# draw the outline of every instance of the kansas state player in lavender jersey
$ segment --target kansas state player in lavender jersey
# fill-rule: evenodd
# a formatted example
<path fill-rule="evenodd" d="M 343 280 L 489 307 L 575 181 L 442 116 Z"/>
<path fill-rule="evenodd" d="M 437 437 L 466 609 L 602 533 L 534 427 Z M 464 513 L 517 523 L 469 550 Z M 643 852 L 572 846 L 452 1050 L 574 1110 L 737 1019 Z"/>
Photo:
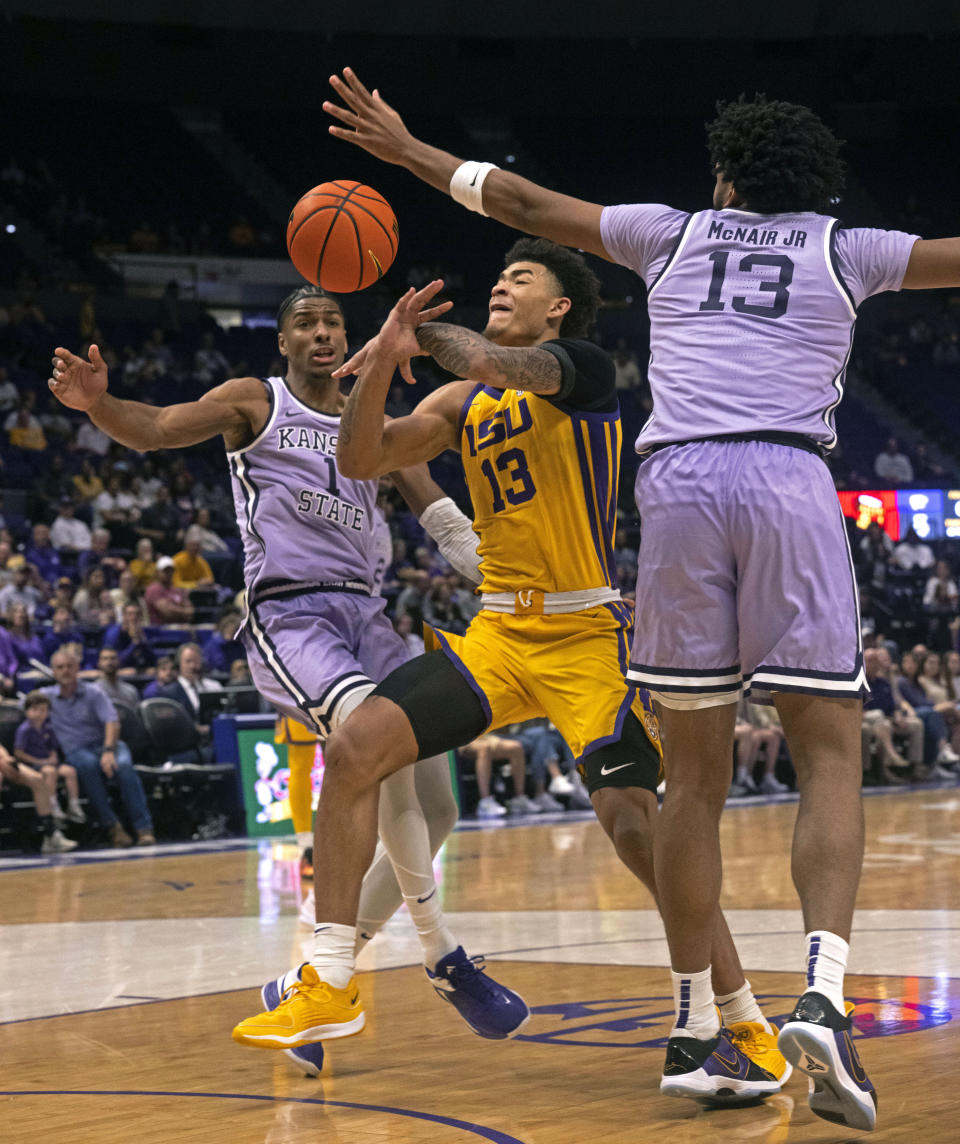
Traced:
<path fill-rule="evenodd" d="M 409 658 L 405 645 L 383 614 L 384 602 L 374 592 L 380 547 L 375 509 L 377 481 L 344 479 L 336 468 L 335 455 L 343 398 L 334 371 L 343 363 L 348 343 L 340 304 L 313 287 L 301 287 L 286 298 L 278 313 L 278 347 L 287 364 L 286 378 L 234 378 L 209 391 L 199 401 L 162 408 L 115 398 L 107 392 L 107 369 L 97 347 L 92 345 L 88 362 L 58 347 L 49 388 L 66 405 L 83 411 L 114 440 L 138 451 L 187 446 L 222 433 L 230 466 L 238 524 L 243 540 L 248 612 L 243 635 L 254 683 L 281 712 L 314 727 L 325 738 L 386 675 Z M 379 833 L 393 868 L 376 858 L 364 883 L 358 942 L 363 945 L 404 900 L 419 934 L 428 970 L 453 958 L 475 968 L 445 924 L 432 871 L 432 858 L 457 818 L 445 756 L 418 763 L 419 776 L 402 774 L 381 789 Z M 365 1021 L 363 1006 L 346 980 L 337 991 L 337 1025 L 294 1040 L 280 1034 L 268 1042 L 243 1038 L 245 1042 L 296 1052 L 302 1044 L 361 1031 Z M 521 998 L 484 977 L 486 991 L 477 1012 L 464 1015 L 480 1035 L 504 1035 L 488 996 L 494 989 L 514 1014 L 529 1014 Z M 418 507 L 435 514 L 445 500 L 423 466 L 398 474 L 398 483 L 416 493 Z M 440 520 L 455 553 L 475 541 L 469 521 L 449 503 Z M 285 991 L 316 974 L 309 963 L 264 990 Z M 446 302 L 429 310 L 435 317 L 450 308 Z M 305 1063 L 316 1066 L 315 1053 Z"/>
<path fill-rule="evenodd" d="M 672 960 L 678 1019 L 669 1043 L 663 1089 L 695 1096 L 708 1075 L 722 1073 L 730 1056 L 713 1052 L 719 1035 L 709 982 L 709 932 L 720 889 L 718 822 L 728 785 L 736 700 L 742 692 L 774 696 L 798 772 L 800 803 L 793 848 L 793 872 L 807 931 L 807 988 L 779 1039 L 785 1054 L 811 1077 L 811 1108 L 824 1118 L 867 1131 L 875 1126 L 876 1095 L 853 1049 L 843 999 L 843 976 L 863 848 L 859 727 L 863 679 L 856 592 L 837 499 L 820 454 L 835 443 L 833 412 L 840 401 L 857 306 L 882 290 L 960 287 L 960 238 L 926 241 L 904 233 L 843 228 L 825 213 L 844 182 L 837 141 L 809 109 L 763 98 L 723 105 L 708 132 L 714 173 L 713 209 L 691 215 L 662 206 L 605 207 L 552 192 L 486 163 L 464 162 L 411 136 L 398 114 L 349 69 L 330 82 L 346 106 L 323 105 L 338 122 L 329 132 L 413 173 L 466 206 L 509 225 L 626 265 L 644 277 L 650 293 L 653 411 L 637 445 L 652 456 L 641 467 L 636 494 L 643 517 L 632 677 L 657 692 L 663 719 L 667 791 L 657 835 L 656 874 Z"/>

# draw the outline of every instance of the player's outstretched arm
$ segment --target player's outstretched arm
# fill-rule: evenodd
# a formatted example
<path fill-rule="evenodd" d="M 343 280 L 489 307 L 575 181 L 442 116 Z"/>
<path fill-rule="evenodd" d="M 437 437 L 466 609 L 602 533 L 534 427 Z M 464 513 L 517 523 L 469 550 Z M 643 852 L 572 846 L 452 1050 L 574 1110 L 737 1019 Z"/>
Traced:
<path fill-rule="evenodd" d="M 545 396 L 556 394 L 562 387 L 562 371 L 559 360 L 552 354 L 536 346 L 526 347 L 499 346 L 475 331 L 447 323 L 433 322 L 416 330 L 417 341 L 441 366 L 463 378 L 499 389 L 521 389 Z"/>
<path fill-rule="evenodd" d="M 53 361 L 53 375 L 48 381 L 49 388 L 63 405 L 85 412 L 98 427 L 115 441 L 138 451 L 185 447 L 218 435 L 247 430 L 257 418 L 257 404 L 266 406 L 267 401 L 262 383 L 252 378 L 230 380 L 208 392 L 198 401 L 160 408 L 139 402 L 118 399 L 108 393 L 108 369 L 96 345 L 91 345 L 88 361 L 62 347 L 57 347 Z"/>
<path fill-rule="evenodd" d="M 384 161 L 403 166 L 420 179 L 480 211 L 516 229 L 609 258 L 601 240 L 600 225 L 602 206 L 553 192 L 515 174 L 477 164 L 459 176 L 455 195 L 450 184 L 463 161 L 412 136 L 398 113 L 382 97 L 376 89 L 371 94 L 350 68 L 344 68 L 343 77 L 331 76 L 329 81 L 346 106 L 325 101 L 322 108 L 343 126 L 329 126 L 329 133 L 356 145 Z"/>
<path fill-rule="evenodd" d="M 960 287 L 960 237 L 931 240 L 918 240 L 913 246 L 902 284 L 902 289 L 926 289 L 946 287 Z"/>

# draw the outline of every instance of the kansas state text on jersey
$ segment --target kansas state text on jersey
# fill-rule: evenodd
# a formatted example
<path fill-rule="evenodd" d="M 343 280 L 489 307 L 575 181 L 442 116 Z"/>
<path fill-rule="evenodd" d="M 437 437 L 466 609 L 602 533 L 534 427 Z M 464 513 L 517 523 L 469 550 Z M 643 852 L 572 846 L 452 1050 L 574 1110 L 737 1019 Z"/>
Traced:
<path fill-rule="evenodd" d="M 360 581 L 373 591 L 374 585 L 377 482 L 345 479 L 336 468 L 336 447 L 341 417 L 317 412 L 294 397 L 281 377 L 266 380 L 272 405 L 266 425 L 251 444 L 228 454 L 237 519 L 244 545 L 244 576 L 248 595 L 259 582 L 277 579 L 310 582 Z"/>
<path fill-rule="evenodd" d="M 809 212 L 770 216 L 734 209 L 701 211 L 691 215 L 657 204 L 606 207 L 600 216 L 604 247 L 615 260 L 635 271 L 647 283 L 651 338 L 649 377 L 655 408 L 636 441 L 638 452 L 666 442 L 746 432 L 773 431 L 804 434 L 830 449 L 836 441 L 833 413 L 841 398 L 858 305 L 874 293 L 899 289 L 916 236 L 896 231 L 841 228 L 834 218 Z"/>

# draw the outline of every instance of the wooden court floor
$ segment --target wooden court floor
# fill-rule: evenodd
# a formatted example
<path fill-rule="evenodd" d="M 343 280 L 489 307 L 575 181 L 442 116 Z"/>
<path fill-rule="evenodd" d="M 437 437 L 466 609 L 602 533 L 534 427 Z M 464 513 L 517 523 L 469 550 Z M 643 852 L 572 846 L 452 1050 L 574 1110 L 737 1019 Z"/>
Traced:
<path fill-rule="evenodd" d="M 258 985 L 297 960 L 304 933 L 295 922 L 300 890 L 293 848 L 274 844 L 216 852 L 138 854 L 114 861 L 59 860 L 30 867 L 0 860 L 0 1139 L 5 1144 L 147 1144 L 172 1141 L 283 1144 L 334 1142 L 602 1144 L 655 1141 L 846 1141 L 858 1137 L 811 1116 L 803 1080 L 794 1077 L 779 1095 L 756 1107 L 715 1111 L 660 1096 L 657 1087 L 671 1008 L 662 931 L 647 895 L 619 865 L 597 824 L 586 813 L 545 823 L 456 832 L 438 859 L 444 906 L 470 953 L 487 953 L 492 973 L 524 994 L 534 1013 L 522 1036 L 506 1044 L 477 1039 L 426 985 L 409 921 L 399 915 L 365 952 L 360 980 L 369 1016 L 364 1033 L 331 1045 L 322 1078 L 304 1078 L 282 1055 L 234 1045 L 231 1024 L 259 1008 Z M 960 791 L 927 789 L 867 798 L 868 847 L 846 992 L 856 1002 L 860 1052 L 881 1097 L 877 1141 L 960 1141 Z M 725 907 L 753 987 L 772 1019 L 788 1013 L 800 985 L 800 923 L 789 879 L 788 855 L 794 803 L 730 807 L 724 820 Z"/>

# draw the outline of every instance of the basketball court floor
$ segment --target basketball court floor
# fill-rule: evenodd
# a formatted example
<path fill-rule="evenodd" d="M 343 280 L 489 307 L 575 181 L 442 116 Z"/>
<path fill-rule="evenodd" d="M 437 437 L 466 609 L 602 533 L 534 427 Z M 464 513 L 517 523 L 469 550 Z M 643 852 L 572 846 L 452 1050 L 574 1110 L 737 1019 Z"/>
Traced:
<path fill-rule="evenodd" d="M 437 858 L 437 870 L 451 926 L 471 954 L 486 954 L 496 977 L 522 992 L 534 1012 L 522 1035 L 507 1043 L 479 1039 L 428 988 L 409 918 L 400 913 L 362 955 L 360 980 L 369 1019 L 363 1034 L 330 1044 L 322 1077 L 306 1078 L 281 1054 L 238 1046 L 229 1035 L 235 1020 L 259 1010 L 259 985 L 302 959 L 309 932 L 296 923 L 301 889 L 293 845 L 239 841 L 40 859 L 0 858 L 0 1139 L 6 1144 L 145 1144 L 177 1142 L 399 1144 L 643 1144 L 647 1141 L 844 1142 L 861 1136 L 813 1117 L 806 1104 L 806 1079 L 795 1076 L 778 1096 L 751 1108 L 711 1110 L 658 1094 L 658 1082 L 671 1015 L 666 945 L 650 897 L 619 863 L 591 813 L 488 827 L 464 823 Z M 866 797 L 867 853 L 847 984 L 863 1059 L 880 1095 L 877 1141 L 960 1141 L 960 788 L 928 788 Z M 724 817 L 724 906 L 752 985 L 771 1019 L 787 1015 L 801 986 L 801 924 L 789 873 L 789 848 L 796 803 L 786 798 L 729 807 Z"/>

